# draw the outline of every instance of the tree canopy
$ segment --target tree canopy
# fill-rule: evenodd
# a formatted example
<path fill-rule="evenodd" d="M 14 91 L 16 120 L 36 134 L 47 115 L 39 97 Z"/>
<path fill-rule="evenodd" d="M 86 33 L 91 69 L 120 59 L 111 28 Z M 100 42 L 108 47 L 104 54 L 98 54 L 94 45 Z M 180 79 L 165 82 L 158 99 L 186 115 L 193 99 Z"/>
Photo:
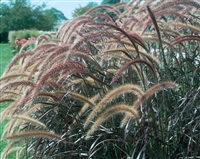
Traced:
<path fill-rule="evenodd" d="M 13 30 L 31 29 L 35 29 L 47 31 L 48 30 L 52 30 L 56 24 L 63 20 L 67 19 L 62 12 L 54 8 L 48 9 L 46 9 L 46 5 L 44 3 L 41 5 L 33 5 L 27 0 L 11 0 L 7 3 L 1 3 L 0 10 L 1 10 L 0 15 L 1 26 L 0 29 L 0 33 L 7 32 Z"/>
<path fill-rule="evenodd" d="M 79 6 L 79 8 L 76 8 L 72 13 L 72 17 L 74 18 L 84 14 L 86 12 L 91 8 L 98 5 L 98 3 L 93 2 L 89 2 L 86 6 L 82 7 L 83 6 Z M 106 4 L 113 5 L 117 3 L 121 2 L 121 0 L 103 0 L 101 4 Z M 131 0 L 123 0 L 127 2 Z"/>
<path fill-rule="evenodd" d="M 83 6 L 79 6 L 79 8 L 76 8 L 72 13 L 72 17 L 74 18 L 84 14 L 86 12 L 91 8 L 98 5 L 98 3 L 93 2 L 89 2 L 86 6 L 82 7 Z"/>
<path fill-rule="evenodd" d="M 103 0 L 102 3 L 103 4 L 108 4 L 113 5 L 120 2 L 122 0 Z"/>

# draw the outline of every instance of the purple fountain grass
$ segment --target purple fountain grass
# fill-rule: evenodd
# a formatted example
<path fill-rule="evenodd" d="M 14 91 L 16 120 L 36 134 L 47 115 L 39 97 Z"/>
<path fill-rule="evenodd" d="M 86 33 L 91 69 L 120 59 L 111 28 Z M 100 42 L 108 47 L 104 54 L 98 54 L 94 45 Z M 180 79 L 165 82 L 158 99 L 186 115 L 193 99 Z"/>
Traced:
<path fill-rule="evenodd" d="M 101 54 L 97 56 L 102 57 L 102 56 L 105 57 L 103 56 L 111 57 L 115 57 L 120 59 L 121 60 L 130 61 L 131 59 L 132 58 L 127 58 L 129 57 L 123 55 L 121 52 L 122 52 L 126 49 L 122 48 L 120 49 L 119 47 L 118 49 L 108 50 L 107 50 Z"/>
<path fill-rule="evenodd" d="M 112 6 L 105 4 L 97 6 L 96 6 L 92 8 L 85 13 L 85 15 L 89 15 L 90 14 L 96 10 L 100 9 L 98 8 L 103 9 L 101 8 L 107 9 L 111 9 L 109 10 L 114 11 L 117 15 L 121 15 L 119 14 L 121 13 Z"/>
<path fill-rule="evenodd" d="M 191 1 L 185 0 L 177 0 L 175 1 L 171 0 L 169 1 L 165 1 L 165 2 L 160 4 L 160 5 L 153 9 L 153 12 L 155 12 L 168 8 L 178 5 L 184 5 L 182 4 L 186 5 L 190 5 L 194 7 L 200 8 L 200 7 L 199 3 L 194 0 L 189 0 Z"/>
<path fill-rule="evenodd" d="M 5 102 L 11 102 L 15 101 L 15 98 L 13 98 L 13 95 L 6 95 L 1 97 L 0 98 L 0 103 Z"/>
<path fill-rule="evenodd" d="M 138 34 L 131 32 L 127 32 L 129 36 L 133 39 L 134 42 L 135 40 L 137 44 L 138 42 L 139 46 L 140 44 L 142 48 L 146 50 L 146 52 L 149 52 L 149 50 L 146 45 L 144 41 Z"/>
<path fill-rule="evenodd" d="M 6 154 L 1 155 L 3 156 L 2 159 L 6 159 L 7 158 L 7 154 L 8 154 L 12 153 L 17 152 L 17 154 L 21 152 L 22 152 L 23 148 L 24 147 L 18 146 L 14 147 L 13 147 L 9 149 L 6 153 Z M 19 156 L 18 155 L 18 157 L 19 157 Z"/>
<path fill-rule="evenodd" d="M 131 17 L 131 16 L 136 9 L 137 11 L 137 9 L 139 6 L 142 0 L 138 0 L 135 5 L 133 5 L 134 1 L 130 1 L 125 8 L 127 9 L 123 12 L 125 13 L 120 14 L 119 19 L 122 19 L 124 16 Z"/>
<path fill-rule="evenodd" d="M 42 44 L 34 49 L 34 54 L 32 56 L 33 59 L 41 58 L 46 56 L 50 53 L 48 52 L 52 52 L 52 51 L 57 49 L 58 44 L 49 42 L 50 43 Z"/>
<path fill-rule="evenodd" d="M 56 79 L 51 78 L 46 81 L 46 86 L 49 86 L 53 88 L 51 89 L 60 90 L 65 90 L 65 87 L 63 85 L 59 84 L 58 79 L 57 81 L 57 77 Z"/>
<path fill-rule="evenodd" d="M 74 125 L 76 122 L 85 111 L 90 107 L 91 107 L 91 104 L 89 103 L 85 103 L 84 105 L 79 112 L 75 118 L 73 122 Z M 95 106 L 94 102 L 95 102 L 100 98 L 100 94 L 98 94 L 96 95 L 89 100 L 92 102 L 92 106 Z"/>
<path fill-rule="evenodd" d="M 31 44 L 34 44 L 35 42 L 35 40 L 29 40 L 31 41 L 26 41 L 22 46 L 19 51 L 19 54 L 24 52 L 27 47 Z"/>
<path fill-rule="evenodd" d="M 162 47 L 162 41 L 159 27 L 156 21 L 156 19 L 153 13 L 149 7 L 148 5 L 147 8 L 149 14 L 154 26 L 158 36 L 159 42 L 162 49 L 163 45 Z"/>
<path fill-rule="evenodd" d="M 6 159 L 6 158 L 9 153 L 9 151 L 12 147 L 13 146 L 18 143 L 20 142 L 18 141 L 14 141 L 16 142 L 9 143 L 5 148 L 1 154 L 2 154 L 1 157 L 2 159 Z"/>
<path fill-rule="evenodd" d="M 61 140 L 61 136 L 51 132 L 43 131 L 31 131 L 29 132 L 24 132 L 16 134 L 10 135 L 12 136 L 8 136 L 5 138 L 10 139 L 22 138 L 33 137 L 40 137 L 51 138 L 57 140 Z"/>
<path fill-rule="evenodd" d="M 102 54 L 98 55 L 99 56 L 111 56 L 116 57 L 122 60 L 122 59 L 126 61 L 131 61 L 129 60 L 133 59 L 132 57 L 134 57 L 134 58 L 137 57 L 137 54 L 135 49 L 131 47 L 125 47 L 127 48 L 121 47 L 119 47 L 115 49 L 109 49 L 103 52 Z M 141 59 L 146 60 L 152 63 L 154 63 L 158 66 L 159 66 L 159 62 L 157 58 L 156 58 L 150 54 L 142 51 L 140 50 L 139 49 L 140 57 Z M 154 38 L 144 37 L 145 42 L 146 40 L 151 41 L 151 40 L 154 41 L 158 41 L 158 39 Z M 128 52 L 128 56 L 128 57 L 123 55 L 123 54 L 118 55 L 118 53 L 121 53 L 122 51 L 126 56 L 127 54 L 127 53 L 125 54 L 124 52 Z M 166 43 L 171 46 L 173 45 L 169 44 L 166 41 Z M 122 43 L 124 42 L 123 40 Z M 130 56 L 131 56 L 131 58 L 129 57 Z"/>
<path fill-rule="evenodd" d="M 134 103 L 133 108 L 137 110 L 138 110 L 142 103 L 144 102 L 151 96 L 158 91 L 165 89 L 163 88 L 168 88 L 177 89 L 179 86 L 176 84 L 172 82 L 166 81 L 168 82 L 163 82 L 155 85 L 147 90 L 142 96 L 138 98 L 136 102 Z M 126 115 L 122 121 L 121 126 L 121 127 L 125 126 L 128 121 L 128 120 L 130 117 L 127 113 Z"/>
<path fill-rule="evenodd" d="M 138 109 L 141 103 L 142 103 L 156 92 L 161 90 L 165 88 L 173 88 L 177 89 L 179 86 L 175 83 L 167 81 L 168 82 L 164 82 L 157 84 L 154 86 L 148 89 L 144 94 L 144 95 L 141 96 L 135 103 L 133 107 L 136 109 Z"/>
<path fill-rule="evenodd" d="M 144 36 L 143 36 L 142 37 L 144 41 L 160 42 L 158 41 L 160 40 L 156 37 Z M 170 41 L 162 40 L 162 44 L 164 45 L 164 44 L 168 45 L 166 46 L 169 47 L 173 48 L 174 47 Z M 167 34 L 167 30 L 162 30 L 161 28 L 162 31 L 166 31 Z M 151 57 L 156 58 L 154 56 Z"/>
<path fill-rule="evenodd" d="M 89 100 L 88 98 L 80 94 L 72 92 L 70 92 L 69 95 L 70 96 L 73 98 L 77 99 L 84 102 L 85 103 L 87 103 L 93 106 L 95 106 L 94 102 Z"/>
<path fill-rule="evenodd" d="M 106 105 L 116 98 L 120 95 L 124 93 L 131 92 L 135 93 L 137 96 L 141 96 L 143 95 L 143 91 L 137 86 L 136 85 L 126 84 L 127 85 L 123 85 L 116 88 L 107 94 L 94 108 L 90 114 L 87 118 L 85 122 L 84 127 L 87 127 L 88 126 L 90 121 L 101 111 L 102 111 L 102 109 L 106 107 Z"/>
<path fill-rule="evenodd" d="M 171 25 L 169 26 L 176 28 L 174 27 L 179 27 L 183 29 L 183 28 L 187 29 L 191 29 L 191 31 L 193 31 L 198 34 L 200 32 L 200 28 L 195 26 L 189 25 L 191 24 L 185 24 L 180 22 L 176 22 L 170 21 L 163 24 L 167 26 L 169 25 Z M 183 34 L 182 31 L 181 33 Z"/>
<path fill-rule="evenodd" d="M 150 69 L 154 75 L 154 76 L 157 82 L 157 77 L 156 73 L 154 69 L 151 65 L 150 63 L 145 60 L 141 59 L 134 59 L 136 60 L 132 60 L 128 62 L 122 67 L 118 70 L 116 74 L 113 78 L 111 82 L 111 84 L 115 82 L 118 77 L 122 74 L 122 72 L 133 64 L 139 63 L 143 63 L 147 65 Z"/>
<path fill-rule="evenodd" d="M 106 110 L 101 114 L 89 130 L 86 135 L 86 139 L 88 139 L 92 133 L 94 133 L 95 130 L 97 130 L 98 126 L 112 116 L 118 113 L 126 112 L 130 113 L 136 120 L 138 117 L 138 113 L 136 109 L 130 106 L 124 105 L 126 104 L 120 104 L 122 105 L 117 105 L 110 108 Z"/>
<path fill-rule="evenodd" d="M 25 120 L 27 123 L 27 121 L 35 124 L 40 126 L 44 128 L 46 128 L 46 125 L 41 122 L 38 121 L 38 120 L 31 118 L 27 116 L 21 115 L 14 115 L 11 117 L 15 120 L 16 119 L 21 120 Z"/>
<path fill-rule="evenodd" d="M 196 86 L 199 82 L 198 48 L 200 31 L 199 26 L 199 9 L 200 3 L 196 0 L 157 0 L 133 1 L 126 3 L 119 3 L 115 5 L 98 5 L 89 10 L 82 16 L 67 21 L 61 25 L 55 35 L 42 35 L 36 41 L 34 49 L 17 54 L 12 60 L 0 80 L 1 88 L 0 102 L 9 104 L 1 113 L 1 122 L 9 116 L 9 121 L 4 130 L 3 136 L 7 137 L 9 146 L 4 150 L 8 153 L 19 144 L 24 147 L 16 153 L 27 157 L 38 158 L 42 157 L 51 158 L 83 158 L 87 157 L 94 158 L 101 158 L 102 154 L 108 158 L 139 158 L 143 156 L 150 158 L 156 157 L 161 158 L 167 156 L 171 158 L 178 158 L 199 155 L 198 139 L 196 137 L 199 131 L 198 124 L 198 91 Z M 178 88 L 177 82 L 181 87 L 180 92 L 169 91 L 164 90 L 170 88 L 174 89 Z M 132 118 L 138 119 L 141 110 L 141 120 L 137 123 Z M 125 129 L 118 126 L 120 121 L 122 126 L 126 125 Z M 163 90 L 163 91 L 150 99 L 155 93 Z M 51 134 L 50 129 L 56 132 Z M 16 141 L 20 142 L 13 146 Z M 190 136 L 189 140 L 185 135 Z M 181 56 L 181 61 L 177 55 Z"/>
<path fill-rule="evenodd" d="M 112 18 L 108 15 L 104 13 L 94 13 L 90 15 L 91 17 L 91 19 L 96 20 L 94 19 L 101 18 L 105 19 L 104 22 L 108 22 L 115 23 Z"/>
<path fill-rule="evenodd" d="M 4 84 L 0 87 L 0 92 L 3 93 L 7 88 L 12 89 L 14 86 L 15 88 L 21 86 L 26 86 L 35 87 L 35 83 L 30 81 L 24 80 L 19 80 L 17 81 L 12 81 L 8 83 Z"/>
<path fill-rule="evenodd" d="M 13 100 L 12 104 L 11 102 L 10 105 L 6 107 L 6 108 L 2 110 L 0 114 L 0 118 L 1 122 L 5 120 L 6 119 L 6 115 L 9 115 L 7 116 L 12 115 L 12 110 L 13 110 L 15 106 L 20 100 L 19 98 L 16 98 L 14 102 Z"/>
<path fill-rule="evenodd" d="M 6 75 L 0 78 L 0 82 L 4 81 L 5 79 L 6 81 L 7 82 L 14 79 L 26 77 L 29 75 L 26 73 L 20 73 L 17 71 L 18 72 L 14 73 L 13 72 Z"/>
<path fill-rule="evenodd" d="M 136 22 L 137 23 L 139 21 L 138 18 L 134 17 L 131 17 L 129 18 L 125 21 L 124 22 L 122 26 L 120 27 L 125 30 L 127 29 L 128 31 L 128 29 L 132 30 L 132 29 Z M 132 25 L 130 26 L 132 27 L 128 27 L 128 25 Z M 131 23 L 132 23 L 133 24 L 131 24 Z"/>
<path fill-rule="evenodd" d="M 65 26 L 62 30 L 62 33 L 60 33 L 61 38 L 60 38 L 62 42 L 69 44 L 71 44 L 70 40 L 69 42 L 70 37 L 74 32 L 77 28 L 78 27 L 79 29 L 80 25 L 82 27 L 91 20 L 89 17 L 90 16 L 85 16 L 84 18 L 83 15 L 80 19 L 80 17 L 75 20 L 72 20 L 67 26 L 66 28 Z M 72 25 L 70 25 L 69 24 L 70 24 Z M 68 28 L 68 26 L 69 25 L 69 26 Z M 59 32 L 58 33 L 59 35 Z"/>
<path fill-rule="evenodd" d="M 39 103 L 36 104 L 27 110 L 26 110 L 23 112 L 19 114 L 26 116 L 31 116 L 29 115 L 34 114 L 32 113 L 38 110 L 38 109 L 42 109 L 40 108 L 46 105 Z"/>
<path fill-rule="evenodd" d="M 58 77 L 60 78 L 56 81 L 59 83 L 64 79 L 65 81 L 67 77 L 68 79 L 68 75 L 69 76 L 75 73 L 86 73 L 86 70 L 78 68 L 79 69 L 72 69 L 68 71 L 65 73 L 63 73 L 61 77 Z"/>
<path fill-rule="evenodd" d="M 15 55 L 17 56 L 13 58 L 15 59 L 16 57 L 15 63 L 21 59 L 22 60 L 21 64 L 22 64 L 21 72 L 24 72 L 29 66 L 34 65 L 34 62 L 35 64 L 38 60 L 42 60 L 40 59 L 45 57 L 43 56 L 46 56 L 49 50 L 52 50 L 53 47 L 54 49 L 56 45 L 54 44 L 45 44 L 41 46 L 39 46 L 33 50 L 31 51 L 34 51 L 26 56 L 23 55 L 26 54 L 24 55 L 28 54 L 26 52 L 19 54 Z M 23 57 L 19 57 L 18 59 L 18 55 L 20 55 Z M 42 55 L 41 53 L 42 51 Z M 47 51 L 44 51 L 45 50 Z"/>
<path fill-rule="evenodd" d="M 32 95 L 32 97 L 33 101 L 36 95 L 40 89 L 50 76 L 52 76 L 54 73 L 59 72 L 62 70 L 66 70 L 75 69 L 75 68 L 77 69 L 81 69 L 86 71 L 87 70 L 85 66 L 86 65 L 84 65 L 81 63 L 77 61 L 73 60 L 70 60 L 66 63 L 61 62 L 56 65 L 48 71 L 40 78 L 39 78 L 35 88 Z"/>
<path fill-rule="evenodd" d="M 13 110 L 12 111 L 12 115 L 16 114 L 19 110 L 21 108 L 24 106 L 26 105 L 24 104 L 28 105 L 32 99 L 31 93 L 30 95 L 23 97 L 16 103 Z"/>
<path fill-rule="evenodd" d="M 46 57 L 40 65 L 39 73 L 36 80 L 38 80 L 40 78 L 47 68 L 50 68 L 47 66 L 51 66 L 52 65 L 51 61 L 57 56 L 61 54 L 66 54 L 66 53 L 69 49 L 69 47 L 67 46 L 58 46 L 57 45 L 56 50 L 53 50 L 56 52 L 49 52 L 48 56 Z"/>
<path fill-rule="evenodd" d="M 4 73 L 5 76 L 15 64 L 21 59 L 27 56 L 29 56 L 33 54 L 33 53 L 35 53 L 30 50 L 28 51 L 27 52 L 22 54 L 21 52 L 21 54 L 17 54 L 12 60 L 7 67 Z"/>
<path fill-rule="evenodd" d="M 196 41 L 200 41 L 200 37 L 199 36 L 191 35 L 186 35 L 184 36 L 180 36 L 176 38 L 171 41 L 172 44 L 175 45 L 179 43 L 181 43 L 185 41 L 195 40 Z"/>
<path fill-rule="evenodd" d="M 22 68 L 22 72 L 26 70 L 26 69 L 32 65 L 34 65 L 38 61 L 42 59 L 42 60 L 48 56 L 48 54 L 58 49 L 57 48 L 56 46 L 58 45 L 54 45 L 50 46 L 46 49 L 45 47 L 44 45 L 41 46 L 44 46 L 43 48 L 40 49 L 42 50 L 35 50 L 34 54 L 31 56 L 26 58 L 26 59 L 23 64 Z"/>
<path fill-rule="evenodd" d="M 172 15 L 176 15 L 176 17 L 180 20 L 184 22 L 185 21 L 184 18 L 184 14 L 179 11 L 178 13 L 177 10 L 177 9 L 180 10 L 184 8 L 179 8 L 175 7 L 177 8 L 172 8 L 164 10 L 162 10 L 158 12 L 157 11 L 154 15 L 155 17 L 159 17 L 166 16 L 164 17 Z M 186 10 L 185 12 L 187 12 Z"/>
<path fill-rule="evenodd" d="M 91 33 L 87 35 L 86 35 L 79 40 L 75 43 L 71 50 L 73 53 L 79 46 L 80 48 L 82 44 L 88 42 L 86 41 L 95 40 L 101 38 L 110 38 L 117 39 L 119 38 L 112 33 L 107 32 L 103 31 L 99 31 L 95 33 Z"/>
<path fill-rule="evenodd" d="M 156 1 L 154 0 L 147 0 L 144 2 L 145 3 L 141 5 L 141 3 L 140 1 L 140 6 L 138 6 L 138 9 L 137 9 L 135 14 L 141 13 L 146 11 L 146 7 L 148 6 L 152 6 L 152 3 Z M 156 5 L 156 4 L 155 3 L 155 5 Z"/>
<path fill-rule="evenodd" d="M 129 39 L 136 50 L 138 53 L 138 49 L 133 38 L 125 31 L 117 26 L 109 23 L 103 23 L 98 22 L 94 23 L 91 23 L 91 25 L 94 25 L 107 26 L 115 29 L 123 34 Z"/>
<path fill-rule="evenodd" d="M 102 69 L 102 68 L 99 64 L 92 56 L 82 52 L 77 51 L 75 52 L 72 54 L 71 53 L 72 58 L 74 55 L 74 57 L 78 57 L 79 58 L 80 57 L 89 62 L 92 64 L 93 64 L 94 67 L 100 70 Z"/>
<path fill-rule="evenodd" d="M 18 90 L 8 90 L 4 91 L 5 94 L 2 94 L 2 96 L 6 94 L 7 94 L 20 95 L 20 91 Z"/>
<path fill-rule="evenodd" d="M 36 45 L 39 46 L 41 42 L 43 44 L 45 40 L 46 42 L 51 41 L 52 37 L 50 34 L 42 34 L 44 35 L 40 35 L 36 40 Z"/>
<path fill-rule="evenodd" d="M 35 82 L 36 77 L 37 76 L 35 76 L 39 66 L 40 66 L 40 65 L 42 61 L 42 59 L 39 60 L 34 64 L 32 68 L 29 72 L 29 74 L 27 78 L 27 80 L 34 80 Z M 24 71 L 25 71 L 25 70 L 24 69 Z"/>
<path fill-rule="evenodd" d="M 70 53 L 68 52 L 65 53 L 67 54 L 63 53 L 59 55 L 55 56 L 55 58 L 50 61 L 52 62 L 50 63 L 55 64 L 59 62 L 64 62 L 64 64 L 66 60 L 69 59 Z"/>
<path fill-rule="evenodd" d="M 154 15 L 155 18 L 153 19 L 158 18 L 160 17 L 165 19 L 166 22 L 166 18 L 163 18 L 166 16 L 175 15 L 180 18 L 183 22 L 184 21 L 184 17 L 183 15 L 185 14 L 179 13 L 177 11 L 177 6 L 175 9 L 169 8 L 171 9 L 162 10 L 158 12 L 157 11 Z M 143 27 L 143 31 L 142 29 L 141 35 L 145 34 L 144 33 L 150 25 L 150 22 L 153 20 L 149 18 L 147 19 L 149 20 L 146 20 L 144 25 Z"/>
<path fill-rule="evenodd" d="M 61 100 L 58 96 L 53 94 L 54 93 L 46 92 L 39 92 L 38 95 L 38 97 L 42 97 L 40 96 L 45 97 L 49 98 L 49 97 L 53 99 L 55 100 L 53 101 L 61 101 Z"/>

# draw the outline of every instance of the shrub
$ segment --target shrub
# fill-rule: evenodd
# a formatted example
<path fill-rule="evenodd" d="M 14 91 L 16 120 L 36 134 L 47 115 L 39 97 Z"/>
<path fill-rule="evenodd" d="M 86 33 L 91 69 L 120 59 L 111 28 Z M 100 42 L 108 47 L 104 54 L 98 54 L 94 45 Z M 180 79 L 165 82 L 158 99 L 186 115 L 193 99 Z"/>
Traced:
<path fill-rule="evenodd" d="M 17 31 L 13 33 L 12 33 L 11 37 L 12 35 L 11 40 L 11 46 L 14 54 L 18 53 L 23 45 L 24 44 L 27 42 L 29 42 L 35 40 L 38 36 L 42 34 L 42 32 L 35 30 L 20 30 L 18 31 Z M 27 49 L 25 50 L 30 49 L 34 48 L 34 45 L 29 44 Z"/>
<path fill-rule="evenodd" d="M 4 32 L 0 33 L 0 43 L 7 43 L 8 41 L 8 32 Z"/>
<path fill-rule="evenodd" d="M 193 0 L 189 2 L 182 0 L 180 1 L 154 1 L 122 3 L 113 6 L 103 5 L 94 7 L 81 17 L 68 21 L 61 26 L 55 36 L 46 34 L 36 38 L 36 47 L 21 54 L 17 54 L 6 69 L 4 75 L 0 80 L 1 102 L 10 102 L 9 106 L 3 110 L 1 120 L 10 119 L 5 128 L 2 136 L 8 140 L 9 144 L 4 150 L 2 157 L 6 157 L 7 153 L 13 150 L 17 151 L 16 156 L 22 158 L 124 158 L 177 158 L 196 157 L 200 155 L 199 119 L 199 102 L 200 98 L 199 75 L 200 66 L 199 61 L 200 57 L 199 44 L 199 2 Z M 106 13 L 96 13 L 100 7 Z M 109 17 L 111 12 L 113 18 Z"/>

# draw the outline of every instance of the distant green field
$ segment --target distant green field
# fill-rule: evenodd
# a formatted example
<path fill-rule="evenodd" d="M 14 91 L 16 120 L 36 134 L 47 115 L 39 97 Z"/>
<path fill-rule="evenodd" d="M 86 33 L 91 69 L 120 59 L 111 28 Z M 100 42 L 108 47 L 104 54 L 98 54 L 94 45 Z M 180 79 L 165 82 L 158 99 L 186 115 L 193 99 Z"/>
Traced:
<path fill-rule="evenodd" d="M 12 60 L 13 56 L 13 55 L 11 51 L 10 44 L 0 44 L 0 76 L 1 76 L 9 63 Z M 3 133 L 3 129 L 5 125 L 8 122 L 4 121 L 3 123 L 0 123 L 0 138 L 2 134 Z M 4 140 L 2 141 L 0 141 L 0 152 L 2 152 L 6 144 L 6 141 Z M 7 105 L 0 103 L 0 104 L 0 111 L 2 111 L 2 109 Z M 9 155 L 9 157 L 10 159 L 14 159 L 16 157 L 14 156 L 16 155 L 13 154 Z"/>
<path fill-rule="evenodd" d="M 12 55 L 10 44 L 6 43 L 8 44 L 0 44 L 0 75 L 2 75 L 6 67 L 9 63 L 13 57 L 13 53 Z"/>

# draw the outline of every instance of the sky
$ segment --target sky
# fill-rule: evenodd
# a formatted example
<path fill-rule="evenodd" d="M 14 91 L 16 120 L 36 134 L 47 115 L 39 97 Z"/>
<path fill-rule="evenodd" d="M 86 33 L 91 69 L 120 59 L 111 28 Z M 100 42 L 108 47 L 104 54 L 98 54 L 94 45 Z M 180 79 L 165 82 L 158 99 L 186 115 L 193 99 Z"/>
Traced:
<path fill-rule="evenodd" d="M 47 5 L 47 8 L 49 8 L 53 7 L 57 9 L 58 10 L 62 11 L 66 17 L 66 18 L 71 19 L 72 19 L 72 13 L 74 9 L 75 11 L 75 8 L 79 8 L 79 6 L 85 7 L 83 6 L 85 6 L 90 2 L 95 2 L 99 4 L 103 1 L 101 0 L 30 0 L 31 4 L 36 4 L 41 5 L 44 1 Z M 8 2 L 8 0 L 1 0 L 1 2 Z"/>
<path fill-rule="evenodd" d="M 49 8 L 53 7 L 57 9 L 58 10 L 62 11 L 66 17 L 66 18 L 71 19 L 72 17 L 72 15 L 71 15 L 74 9 L 75 11 L 75 8 L 79 8 L 79 6 L 83 6 L 82 7 L 87 5 L 90 2 L 95 2 L 99 4 L 100 4 L 102 0 L 56 0 L 58 1 L 54 0 L 46 0 L 47 7 L 51 7 Z M 30 0 L 33 1 L 35 0 Z M 43 0 L 42 2 L 44 2 Z"/>

